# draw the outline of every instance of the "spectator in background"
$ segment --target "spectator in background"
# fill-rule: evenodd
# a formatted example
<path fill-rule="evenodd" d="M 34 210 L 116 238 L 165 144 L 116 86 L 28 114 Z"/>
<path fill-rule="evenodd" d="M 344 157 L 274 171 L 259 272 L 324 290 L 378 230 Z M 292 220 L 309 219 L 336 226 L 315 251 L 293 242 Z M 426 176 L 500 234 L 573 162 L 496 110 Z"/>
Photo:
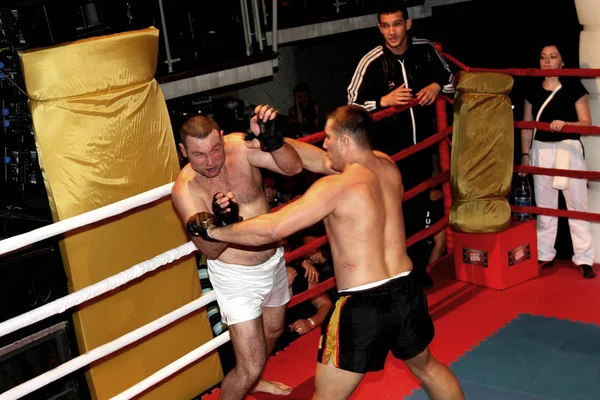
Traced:
<path fill-rule="evenodd" d="M 320 127 L 320 117 L 318 105 L 314 103 L 311 94 L 310 89 L 306 83 L 299 83 L 294 89 L 294 106 L 291 107 L 288 112 L 289 118 L 289 137 L 296 138 L 303 137 L 318 132 Z"/>
<path fill-rule="evenodd" d="M 412 21 L 405 6 L 396 1 L 384 5 L 378 14 L 380 31 L 384 40 L 384 45 L 377 46 L 361 59 L 348 88 L 348 103 L 361 105 L 371 113 L 388 107 L 405 105 L 414 98 L 419 99 L 419 106 L 388 119 L 392 123 L 387 125 L 385 130 L 379 130 L 375 142 L 376 149 L 383 151 L 389 155 L 394 154 L 431 136 L 435 131 L 435 110 L 432 106 L 437 96 L 443 88 L 444 93 L 452 93 L 454 76 L 449 67 L 430 41 L 409 36 Z"/>
<path fill-rule="evenodd" d="M 265 193 L 265 197 L 269 205 L 269 209 L 279 206 L 285 202 L 282 194 L 281 193 L 277 184 L 277 178 L 270 176 L 263 176 L 263 188 Z"/>
<path fill-rule="evenodd" d="M 536 82 L 525 92 L 524 121 L 549 122 L 551 131 L 523 129 L 521 133 L 521 141 L 522 151 L 521 164 L 548 168 L 567 169 L 587 171 L 583 146 L 579 134 L 561 133 L 565 125 L 591 126 L 591 117 L 588 92 L 581 83 L 580 79 L 566 79 L 552 76 Z M 537 174 L 533 176 L 536 205 L 545 208 L 558 208 L 558 191 L 562 190 L 569 210 L 588 212 L 587 180 L 548 176 Z M 589 221 L 569 219 L 569 223 L 574 252 L 572 261 L 582 272 L 584 278 L 595 278 L 595 272 L 593 267 L 596 251 Z M 555 246 L 558 224 L 558 217 L 539 215 L 537 219 L 538 261 L 551 267 L 556 253 Z M 541 69 L 562 69 L 565 64 L 559 48 L 554 43 L 543 47 L 540 54 L 539 64 Z"/>
<path fill-rule="evenodd" d="M 361 105 L 370 112 L 375 112 L 387 107 L 405 105 L 414 98 L 419 99 L 419 105 L 378 123 L 376 136 L 373 141 L 375 149 L 391 155 L 418 143 L 432 135 L 436 131 L 434 101 L 441 90 L 449 94 L 454 91 L 453 82 L 454 77 L 449 67 L 430 41 L 412 37 L 408 34 L 413 23 L 403 2 L 393 1 L 385 4 L 378 13 L 379 28 L 384 40 L 384 45 L 377 46 L 361 59 L 348 88 L 348 103 Z M 401 171 L 405 192 L 433 176 L 433 154 L 434 148 L 430 147 L 396 163 Z M 429 193 L 425 192 L 404 203 L 403 207 L 405 219 L 406 238 L 408 238 L 422 229 L 423 217 L 426 211 L 423 207 L 428 201 Z M 420 284 L 425 288 L 431 287 L 433 283 L 424 268 L 419 269 L 417 264 L 414 272 Z M 419 255 L 409 247 L 408 253 L 412 260 Z"/>

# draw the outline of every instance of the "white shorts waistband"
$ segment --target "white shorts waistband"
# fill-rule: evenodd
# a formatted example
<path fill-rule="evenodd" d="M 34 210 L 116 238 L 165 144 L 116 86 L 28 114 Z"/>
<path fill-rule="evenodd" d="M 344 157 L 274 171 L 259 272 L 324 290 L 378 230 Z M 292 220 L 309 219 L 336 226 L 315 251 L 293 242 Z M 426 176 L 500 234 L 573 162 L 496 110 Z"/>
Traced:
<path fill-rule="evenodd" d="M 249 269 L 256 269 L 262 267 L 268 266 L 272 266 L 274 262 L 278 261 L 284 254 L 284 250 L 283 247 L 278 247 L 273 255 L 267 260 L 260 264 L 252 265 L 241 265 L 224 262 L 219 260 L 209 259 L 207 261 L 207 265 L 213 268 L 225 268 L 237 270 L 242 271 L 246 271 Z"/>
<path fill-rule="evenodd" d="M 407 276 L 412 272 L 410 271 L 405 271 L 393 277 L 366 284 L 351 288 L 344 289 L 338 291 L 339 293 L 352 292 L 360 291 L 369 289 L 380 286 L 394 279 Z"/>

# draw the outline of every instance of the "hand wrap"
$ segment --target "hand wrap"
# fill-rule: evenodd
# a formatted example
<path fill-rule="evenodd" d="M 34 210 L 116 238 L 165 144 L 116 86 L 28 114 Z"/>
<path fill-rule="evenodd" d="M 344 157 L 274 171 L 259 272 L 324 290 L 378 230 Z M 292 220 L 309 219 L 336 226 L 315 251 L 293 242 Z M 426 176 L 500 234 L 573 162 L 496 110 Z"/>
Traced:
<path fill-rule="evenodd" d="M 212 208 L 215 217 L 214 224 L 218 226 L 223 226 L 238 222 L 244 219 L 239 216 L 239 205 L 235 202 L 233 202 L 230 198 L 228 207 L 222 208 L 217 202 L 217 196 L 220 192 L 213 195 Z M 226 211 L 228 209 L 231 211 Z"/>

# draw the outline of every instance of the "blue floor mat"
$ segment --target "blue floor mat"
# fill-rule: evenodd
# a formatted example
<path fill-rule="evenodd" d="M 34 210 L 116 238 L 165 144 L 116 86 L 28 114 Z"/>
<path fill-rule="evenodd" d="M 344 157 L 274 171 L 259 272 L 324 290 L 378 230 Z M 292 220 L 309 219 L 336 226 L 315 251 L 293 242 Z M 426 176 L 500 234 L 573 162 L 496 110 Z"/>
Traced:
<path fill-rule="evenodd" d="M 518 399 L 561 400 L 600 400 L 600 346 L 597 342 L 600 337 L 600 326 L 525 314 L 521 314 L 506 326 L 474 348 L 450 367 L 460 381 L 467 400 L 514 400 Z M 412 400 L 429 399 L 422 388 L 405 398 Z"/>

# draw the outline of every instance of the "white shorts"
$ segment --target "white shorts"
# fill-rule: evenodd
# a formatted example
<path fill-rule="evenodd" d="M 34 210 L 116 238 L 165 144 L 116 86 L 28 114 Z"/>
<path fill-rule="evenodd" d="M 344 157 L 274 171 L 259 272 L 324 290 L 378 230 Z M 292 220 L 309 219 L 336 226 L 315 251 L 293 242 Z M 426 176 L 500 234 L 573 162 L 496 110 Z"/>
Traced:
<path fill-rule="evenodd" d="M 290 299 L 288 280 L 283 248 L 281 246 L 270 259 L 261 264 L 254 266 L 243 266 L 225 263 L 217 260 L 208 260 L 207 264 L 209 276 L 219 305 L 223 322 L 230 325 L 254 319 L 262 315 L 262 307 L 279 307 L 288 303 Z"/>

